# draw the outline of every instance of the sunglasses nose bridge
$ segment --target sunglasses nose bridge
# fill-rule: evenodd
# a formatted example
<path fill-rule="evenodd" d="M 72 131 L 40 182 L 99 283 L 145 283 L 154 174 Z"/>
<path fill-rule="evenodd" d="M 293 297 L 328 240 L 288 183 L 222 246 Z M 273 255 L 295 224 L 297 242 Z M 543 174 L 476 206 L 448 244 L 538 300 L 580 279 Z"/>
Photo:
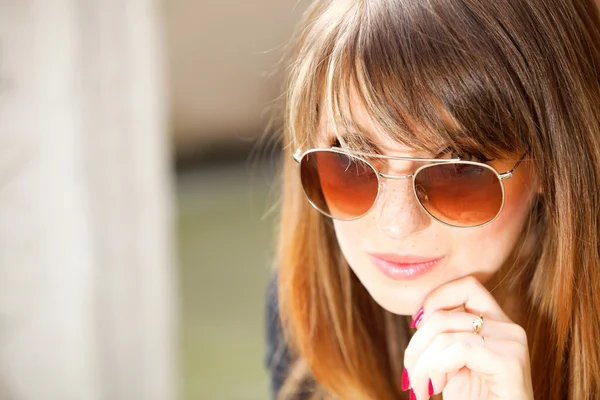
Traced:
<path fill-rule="evenodd" d="M 396 175 L 379 172 L 379 176 L 386 179 L 395 180 L 410 179 L 414 177 L 415 175 L 415 173 L 410 174 Z"/>
<path fill-rule="evenodd" d="M 387 236 L 395 240 L 399 240 L 404 238 L 414 232 L 424 229 L 430 219 L 423 214 L 414 193 L 414 181 L 404 183 L 400 185 L 400 180 L 412 179 L 415 174 L 399 175 L 393 175 L 381 174 L 381 178 L 387 179 L 380 179 L 378 196 L 373 206 L 375 213 L 375 221 L 379 230 Z M 393 185 L 390 181 L 399 181 Z"/>
<path fill-rule="evenodd" d="M 387 187 L 386 180 L 395 180 L 414 179 L 415 173 L 403 175 L 395 175 L 383 173 L 378 171 L 377 173 L 379 182 L 379 188 L 377 196 L 375 202 L 384 197 L 385 193 Z"/>
<path fill-rule="evenodd" d="M 401 175 L 396 175 L 388 174 L 380 172 L 377 172 L 379 179 L 379 188 L 377 197 L 375 201 L 376 203 L 380 199 L 384 197 L 387 187 L 386 180 L 390 180 L 395 181 L 407 179 L 413 179 L 416 173 Z"/>

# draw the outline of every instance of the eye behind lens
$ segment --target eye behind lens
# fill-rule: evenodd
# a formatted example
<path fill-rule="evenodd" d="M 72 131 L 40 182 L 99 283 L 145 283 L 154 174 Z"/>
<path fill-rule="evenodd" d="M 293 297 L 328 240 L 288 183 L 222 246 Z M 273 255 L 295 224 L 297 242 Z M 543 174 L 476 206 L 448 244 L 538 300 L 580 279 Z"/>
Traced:
<path fill-rule="evenodd" d="M 420 168 L 415 177 L 415 191 L 422 207 L 434 218 L 448 225 L 462 227 L 470 227 L 479 226 L 493 220 L 502 209 L 504 192 L 501 181 L 497 174 L 492 168 L 485 165 L 465 162 L 433 164 Z"/>
<path fill-rule="evenodd" d="M 308 153 L 301 161 L 301 181 L 306 196 L 314 208 L 326 215 L 336 219 L 349 220 L 357 218 L 369 211 L 378 195 L 379 185 L 377 172 L 369 164 L 357 157 L 332 150 L 320 150 Z"/>

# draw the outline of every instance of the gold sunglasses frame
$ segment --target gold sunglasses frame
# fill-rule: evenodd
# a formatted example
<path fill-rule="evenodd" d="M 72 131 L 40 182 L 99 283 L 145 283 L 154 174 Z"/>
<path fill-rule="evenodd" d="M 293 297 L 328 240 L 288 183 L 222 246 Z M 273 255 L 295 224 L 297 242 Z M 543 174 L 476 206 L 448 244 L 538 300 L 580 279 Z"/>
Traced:
<path fill-rule="evenodd" d="M 505 201 L 505 190 L 503 181 L 510 178 L 526 156 L 528 152 L 525 152 L 511 169 L 505 172 L 500 173 L 492 167 L 484 163 L 471 161 L 466 161 L 459 158 L 446 159 L 405 157 L 363 153 L 348 150 L 337 147 L 331 147 L 329 148 L 315 148 L 304 151 L 297 149 L 293 154 L 293 158 L 300 166 L 303 158 L 312 153 L 325 151 L 341 154 L 355 158 L 363 162 L 367 165 L 374 171 L 378 181 L 377 189 L 377 193 L 373 202 L 369 209 L 359 216 L 349 219 L 337 218 L 319 209 L 308 196 L 304 187 L 302 188 L 306 198 L 313 208 L 324 215 L 330 218 L 342 221 L 351 221 L 359 219 L 369 213 L 378 201 L 382 190 L 382 178 L 396 180 L 412 178 L 412 184 L 413 192 L 418 203 L 423 210 L 432 218 L 436 221 L 450 227 L 459 228 L 475 228 L 483 226 L 492 222 L 499 216 L 503 209 Z M 436 217 L 424 207 L 417 193 L 415 181 L 416 177 L 421 171 L 439 164 L 463 164 L 474 165 L 489 169 L 498 177 L 502 193 L 502 203 L 496 215 L 490 220 L 480 224 L 471 226 L 459 226 L 450 224 L 441 220 Z M 392 175 L 381 172 L 376 168 L 367 160 L 361 156 L 372 158 L 389 160 L 427 162 L 427 164 L 420 167 L 414 172 L 410 174 L 400 175 Z"/>

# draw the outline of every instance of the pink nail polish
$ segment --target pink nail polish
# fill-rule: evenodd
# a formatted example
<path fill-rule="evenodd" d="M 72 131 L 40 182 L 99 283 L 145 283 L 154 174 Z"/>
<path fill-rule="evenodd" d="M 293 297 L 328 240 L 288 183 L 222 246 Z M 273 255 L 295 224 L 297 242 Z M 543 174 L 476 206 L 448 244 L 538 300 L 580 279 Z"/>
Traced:
<path fill-rule="evenodd" d="M 406 368 L 403 369 L 402 380 L 402 390 L 405 391 L 410 387 L 410 383 L 408 373 L 406 369 Z"/>
<path fill-rule="evenodd" d="M 434 390 L 431 379 L 429 379 L 428 391 L 428 395 L 431 396 L 434 394 Z"/>
<path fill-rule="evenodd" d="M 417 400 L 413 390 L 411 388 L 410 395 L 410 400 Z"/>
<path fill-rule="evenodd" d="M 415 315 L 411 323 L 411 328 L 416 328 L 416 327 L 420 322 L 423 317 L 424 311 L 425 310 L 421 307 Z"/>

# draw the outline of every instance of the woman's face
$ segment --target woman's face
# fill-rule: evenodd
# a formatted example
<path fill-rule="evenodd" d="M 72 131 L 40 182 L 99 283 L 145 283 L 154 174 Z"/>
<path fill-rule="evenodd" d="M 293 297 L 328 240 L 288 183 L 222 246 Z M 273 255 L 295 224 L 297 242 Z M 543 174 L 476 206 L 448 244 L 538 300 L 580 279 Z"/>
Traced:
<path fill-rule="evenodd" d="M 532 198 L 536 189 L 535 179 L 530 161 L 526 158 L 518 167 L 512 177 L 503 181 L 505 190 L 505 203 L 501 214 L 492 222 L 478 228 L 458 228 L 447 226 L 431 218 L 420 206 L 413 191 L 411 179 L 392 180 L 384 179 L 385 188 L 375 204 L 367 214 L 357 220 L 349 221 L 334 220 L 335 233 L 342 251 L 350 267 L 377 303 L 392 313 L 408 315 L 413 314 L 418 310 L 427 294 L 438 286 L 458 278 L 472 274 L 485 284 L 507 259 L 515 245 L 527 217 Z M 412 150 L 381 138 L 375 137 L 384 154 L 405 157 L 422 157 Z M 501 173 L 511 170 L 520 156 L 495 161 L 488 163 Z M 405 162 L 397 162 L 392 161 L 387 172 L 391 174 L 407 174 Z M 355 108 L 357 121 L 364 129 L 372 126 L 363 110 Z"/>

